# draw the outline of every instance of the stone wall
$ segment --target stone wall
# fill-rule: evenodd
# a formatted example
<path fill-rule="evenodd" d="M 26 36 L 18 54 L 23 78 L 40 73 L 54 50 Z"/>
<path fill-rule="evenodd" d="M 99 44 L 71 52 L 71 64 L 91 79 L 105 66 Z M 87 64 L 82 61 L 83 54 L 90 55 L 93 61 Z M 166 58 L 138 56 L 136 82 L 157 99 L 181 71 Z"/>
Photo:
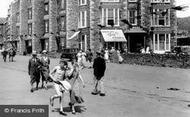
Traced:
<path fill-rule="evenodd" d="M 41 48 L 40 39 L 44 33 L 44 18 L 43 20 L 44 16 L 44 0 L 32 0 L 32 9 L 33 13 L 32 16 L 33 20 L 32 27 L 32 49 L 39 52 L 40 50 L 41 52 Z M 35 35 L 37 36 L 34 36 Z"/>
<path fill-rule="evenodd" d="M 70 47 L 72 46 L 72 42 L 67 40 L 69 39 L 68 38 L 72 36 L 74 33 L 74 32 L 70 30 L 74 30 L 72 29 L 77 30 L 78 28 L 78 18 L 79 14 L 78 5 L 78 0 L 67 0 L 67 5 L 66 10 L 67 8 L 66 15 L 66 30 L 67 34 L 66 39 L 67 39 L 66 44 L 67 42 L 66 47 Z"/>

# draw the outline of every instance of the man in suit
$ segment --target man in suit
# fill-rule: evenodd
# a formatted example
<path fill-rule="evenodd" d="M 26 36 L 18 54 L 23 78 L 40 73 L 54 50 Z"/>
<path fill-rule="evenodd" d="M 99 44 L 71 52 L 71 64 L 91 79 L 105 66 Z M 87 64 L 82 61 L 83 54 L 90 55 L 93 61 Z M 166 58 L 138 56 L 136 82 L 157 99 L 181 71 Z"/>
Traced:
<path fill-rule="evenodd" d="M 37 58 L 37 53 L 38 52 L 34 51 L 33 50 L 32 57 L 29 61 L 28 68 L 28 74 L 30 75 L 31 81 L 30 80 L 31 86 L 31 90 L 29 91 L 33 92 L 34 90 L 33 84 L 36 83 L 36 91 L 38 89 L 38 85 L 40 81 L 40 64 L 41 66 L 40 60 L 41 59 Z"/>
<path fill-rule="evenodd" d="M 93 66 L 94 72 L 94 89 L 92 93 L 94 95 L 96 95 L 100 93 L 100 96 L 105 96 L 104 86 L 103 85 L 104 78 L 103 78 L 106 68 L 106 63 L 104 59 L 101 54 L 101 52 L 97 52 L 97 54 L 96 52 L 97 56 L 94 60 Z M 98 90 L 98 86 L 100 86 L 100 90 Z"/>

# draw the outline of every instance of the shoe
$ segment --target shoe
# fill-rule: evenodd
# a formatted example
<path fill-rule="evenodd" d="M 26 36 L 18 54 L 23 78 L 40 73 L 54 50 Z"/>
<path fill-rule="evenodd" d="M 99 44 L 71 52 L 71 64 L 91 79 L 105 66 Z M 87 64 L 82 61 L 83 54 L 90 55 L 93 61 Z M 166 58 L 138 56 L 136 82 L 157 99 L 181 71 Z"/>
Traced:
<path fill-rule="evenodd" d="M 100 96 L 105 96 L 105 93 L 100 93 Z"/>
<path fill-rule="evenodd" d="M 54 105 L 54 101 L 53 97 L 50 97 L 50 105 L 53 106 Z"/>
<path fill-rule="evenodd" d="M 35 91 L 32 89 L 29 91 L 32 93 Z"/>
<path fill-rule="evenodd" d="M 58 112 L 62 115 L 67 116 L 67 114 L 63 111 L 61 110 Z"/>
<path fill-rule="evenodd" d="M 91 92 L 92 95 L 97 95 L 99 93 L 97 92 Z"/>
<path fill-rule="evenodd" d="M 76 114 L 76 111 L 72 110 L 72 114 Z"/>

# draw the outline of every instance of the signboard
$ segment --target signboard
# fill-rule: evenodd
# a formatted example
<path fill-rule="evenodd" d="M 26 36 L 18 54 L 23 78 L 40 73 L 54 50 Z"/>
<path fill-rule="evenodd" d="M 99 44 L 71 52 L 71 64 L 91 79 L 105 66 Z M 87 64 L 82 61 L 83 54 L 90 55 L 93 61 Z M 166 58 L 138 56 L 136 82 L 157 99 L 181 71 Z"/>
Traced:
<path fill-rule="evenodd" d="M 120 2 L 120 0 L 101 0 L 101 2 Z"/>
<path fill-rule="evenodd" d="M 102 35 L 106 43 L 107 42 L 126 42 L 127 41 L 124 35 L 122 30 L 101 30 Z"/>

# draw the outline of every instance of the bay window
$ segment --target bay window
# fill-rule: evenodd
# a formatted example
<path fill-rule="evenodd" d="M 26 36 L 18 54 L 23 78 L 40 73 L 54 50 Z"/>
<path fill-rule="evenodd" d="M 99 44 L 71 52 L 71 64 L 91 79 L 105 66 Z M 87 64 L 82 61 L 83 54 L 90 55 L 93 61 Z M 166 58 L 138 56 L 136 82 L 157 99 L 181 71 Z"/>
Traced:
<path fill-rule="evenodd" d="M 168 10 L 154 9 L 153 10 L 152 22 L 151 20 L 152 24 L 152 26 L 170 26 L 170 12 L 169 8 Z"/>
<path fill-rule="evenodd" d="M 170 44 L 171 46 L 170 41 L 170 34 L 155 34 L 154 33 L 153 38 L 154 52 L 165 51 L 163 52 L 167 51 L 170 51 Z"/>

